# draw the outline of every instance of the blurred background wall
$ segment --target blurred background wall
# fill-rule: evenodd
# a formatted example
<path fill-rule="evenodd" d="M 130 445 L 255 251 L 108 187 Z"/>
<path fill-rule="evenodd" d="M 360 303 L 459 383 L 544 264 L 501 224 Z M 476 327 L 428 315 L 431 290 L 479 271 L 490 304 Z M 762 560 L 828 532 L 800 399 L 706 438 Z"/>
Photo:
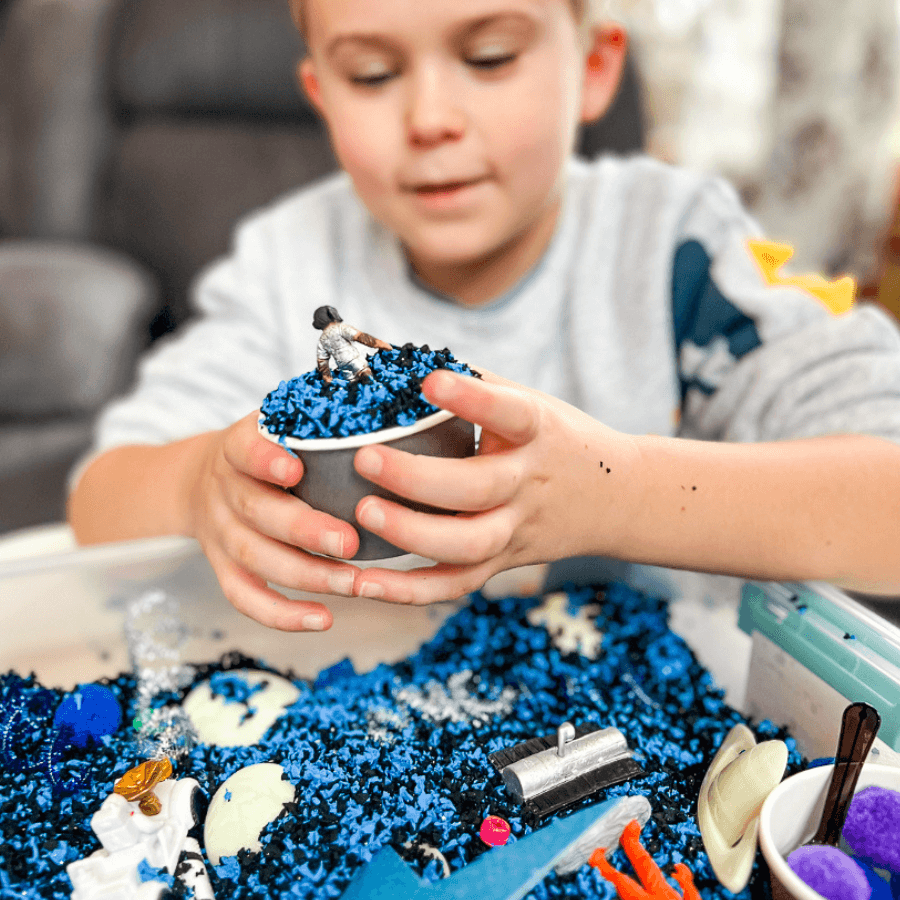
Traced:
<path fill-rule="evenodd" d="M 816 270 L 827 274 L 852 273 L 872 295 L 882 270 L 885 233 L 896 204 L 900 145 L 900 2 L 894 0 L 656 0 L 626 5 L 647 85 L 649 151 L 662 158 L 723 175 L 733 182 L 770 237 L 794 245 L 796 253 L 791 265 L 798 270 Z"/>
<path fill-rule="evenodd" d="M 226 250 L 234 221 L 248 211 L 335 168 L 323 127 L 296 88 L 292 69 L 303 47 L 290 22 L 286 0 L 0 0 L 0 532 L 63 517 L 66 473 L 88 444 L 92 420 L 103 403 L 128 388 L 138 354 L 151 343 L 191 317 L 190 284 L 200 269 Z M 796 246 L 792 269 L 854 274 L 866 295 L 900 312 L 900 227 L 891 244 L 891 223 L 896 207 L 900 150 L 899 0 L 619 0 L 632 39 L 628 70 L 619 99 L 604 121 L 582 131 L 581 153 L 646 151 L 665 160 L 723 174 L 733 181 L 770 236 Z"/>

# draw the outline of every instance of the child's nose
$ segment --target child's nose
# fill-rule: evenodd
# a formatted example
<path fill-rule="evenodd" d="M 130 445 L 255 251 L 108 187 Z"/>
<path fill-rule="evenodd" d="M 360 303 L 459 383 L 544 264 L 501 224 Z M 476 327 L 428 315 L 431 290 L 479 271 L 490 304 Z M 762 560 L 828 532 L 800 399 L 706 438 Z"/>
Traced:
<path fill-rule="evenodd" d="M 466 116 L 458 92 L 453 89 L 452 80 L 441 73 L 438 67 L 423 69 L 411 80 L 407 114 L 407 127 L 411 143 L 425 145 L 460 137 L 465 130 Z"/>

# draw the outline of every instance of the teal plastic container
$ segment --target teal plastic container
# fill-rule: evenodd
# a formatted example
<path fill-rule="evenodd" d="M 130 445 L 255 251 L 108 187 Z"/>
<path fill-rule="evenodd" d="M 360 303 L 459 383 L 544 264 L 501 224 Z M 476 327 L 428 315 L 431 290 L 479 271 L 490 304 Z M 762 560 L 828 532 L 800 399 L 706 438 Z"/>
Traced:
<path fill-rule="evenodd" d="M 879 710 L 882 720 L 878 738 L 895 750 L 900 750 L 900 629 L 832 586 L 818 583 L 747 582 L 743 587 L 738 624 L 748 635 L 757 630 L 850 701 L 866 701 Z"/>

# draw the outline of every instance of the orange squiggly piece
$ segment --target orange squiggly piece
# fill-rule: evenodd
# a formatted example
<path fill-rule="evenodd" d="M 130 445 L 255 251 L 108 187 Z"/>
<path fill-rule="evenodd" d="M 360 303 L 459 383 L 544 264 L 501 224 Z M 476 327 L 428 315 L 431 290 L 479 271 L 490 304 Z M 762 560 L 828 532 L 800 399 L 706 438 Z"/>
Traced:
<path fill-rule="evenodd" d="M 601 875 L 613 884 L 622 900 L 701 900 L 689 868 L 682 863 L 675 864 L 673 877 L 682 889 L 681 895 L 667 882 L 661 870 L 640 842 L 641 825 L 633 819 L 624 829 L 620 843 L 642 884 L 637 883 L 633 879 L 613 868 L 605 858 L 605 848 L 595 850 L 588 861 L 590 865 L 598 869 Z"/>
<path fill-rule="evenodd" d="M 684 863 L 677 863 L 673 868 L 673 877 L 682 889 L 684 900 L 701 900 L 699 893 L 693 881 L 693 877 L 689 868 Z"/>
<path fill-rule="evenodd" d="M 613 868 L 605 857 L 605 847 L 594 851 L 589 860 L 589 864 L 599 870 L 601 875 L 613 884 L 622 900 L 647 900 L 649 895 L 641 886 L 628 876 Z"/>

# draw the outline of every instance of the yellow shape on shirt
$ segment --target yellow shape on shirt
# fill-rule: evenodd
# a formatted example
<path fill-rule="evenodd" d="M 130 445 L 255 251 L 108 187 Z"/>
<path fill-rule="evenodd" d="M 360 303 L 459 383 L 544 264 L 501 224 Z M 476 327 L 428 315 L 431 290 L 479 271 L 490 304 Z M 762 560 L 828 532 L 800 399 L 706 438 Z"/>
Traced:
<path fill-rule="evenodd" d="M 828 281 L 817 273 L 794 276 L 779 275 L 779 269 L 794 255 L 794 249 L 789 245 L 762 240 L 751 240 L 746 243 L 759 267 L 767 284 L 792 286 L 804 289 L 822 302 L 834 314 L 846 313 L 852 308 L 856 292 L 856 282 L 851 276 L 846 275 L 833 281 Z"/>

